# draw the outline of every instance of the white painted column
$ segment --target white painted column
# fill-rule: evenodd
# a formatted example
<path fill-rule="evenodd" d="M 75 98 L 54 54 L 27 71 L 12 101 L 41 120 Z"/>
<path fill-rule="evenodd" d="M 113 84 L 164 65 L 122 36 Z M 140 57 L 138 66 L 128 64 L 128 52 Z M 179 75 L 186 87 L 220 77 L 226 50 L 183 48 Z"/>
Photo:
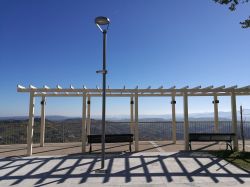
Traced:
<path fill-rule="evenodd" d="M 232 92 L 231 95 L 231 104 L 232 120 L 232 130 L 234 134 L 235 132 L 235 138 L 234 136 L 233 142 L 234 150 L 237 151 L 238 151 L 238 139 L 237 134 L 238 136 L 237 129 L 237 113 L 236 100 L 236 96 L 234 92 Z"/>
<path fill-rule="evenodd" d="M 189 126 L 188 111 L 188 98 L 187 93 L 185 93 L 183 94 L 184 104 L 184 136 L 185 146 L 185 150 L 189 150 Z"/>
<path fill-rule="evenodd" d="M 214 101 L 213 99 L 214 109 L 214 132 L 217 133 L 219 132 L 219 127 L 218 129 L 219 124 L 218 113 L 218 105 L 219 101 L 216 94 L 215 96 L 214 94 Z"/>
<path fill-rule="evenodd" d="M 130 133 L 133 134 L 134 134 L 134 103 L 133 96 L 131 96 L 130 99 Z"/>
<path fill-rule="evenodd" d="M 40 147 L 44 147 L 45 131 L 45 109 L 46 101 L 45 96 L 42 96 L 41 105 L 41 119 L 40 134 Z"/>
<path fill-rule="evenodd" d="M 175 102 L 175 97 L 173 94 L 171 103 L 172 107 L 172 137 L 173 143 L 176 143 L 176 112 L 175 108 L 176 100 Z"/>
<path fill-rule="evenodd" d="M 134 123 L 135 127 L 135 131 L 134 135 L 135 141 L 135 151 L 139 151 L 139 135 L 138 120 L 138 95 L 136 92 L 135 99 L 135 125 Z"/>
<path fill-rule="evenodd" d="M 86 93 L 83 94 L 82 110 L 82 153 L 85 153 L 86 151 Z"/>
<path fill-rule="evenodd" d="M 33 134 L 34 118 L 34 107 L 35 103 L 34 96 L 34 92 L 31 92 L 30 95 L 29 112 L 29 122 L 28 126 L 27 139 L 27 156 L 32 156 L 32 152 L 33 140 Z"/>
<path fill-rule="evenodd" d="M 91 110 L 91 98 L 92 97 L 88 96 L 87 107 L 87 135 L 90 135 L 91 132 L 90 131 L 91 120 L 90 116 Z"/>

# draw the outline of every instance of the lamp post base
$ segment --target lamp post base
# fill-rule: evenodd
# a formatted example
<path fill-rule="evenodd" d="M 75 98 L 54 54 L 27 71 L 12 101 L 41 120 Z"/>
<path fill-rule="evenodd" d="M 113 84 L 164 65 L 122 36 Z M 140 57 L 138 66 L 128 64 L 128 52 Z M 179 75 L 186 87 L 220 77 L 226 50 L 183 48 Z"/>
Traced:
<path fill-rule="evenodd" d="M 102 174 L 108 173 L 107 172 L 107 170 L 105 169 L 99 169 L 95 170 L 95 173 Z"/>

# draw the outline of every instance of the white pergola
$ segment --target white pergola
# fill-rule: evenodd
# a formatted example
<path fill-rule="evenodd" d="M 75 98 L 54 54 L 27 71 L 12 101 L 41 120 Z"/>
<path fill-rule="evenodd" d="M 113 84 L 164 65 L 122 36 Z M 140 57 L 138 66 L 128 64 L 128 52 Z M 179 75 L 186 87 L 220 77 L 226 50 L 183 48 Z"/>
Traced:
<path fill-rule="evenodd" d="M 250 86 L 240 87 L 235 86 L 227 87 L 223 86 L 217 87 L 210 86 L 202 88 L 201 86 L 190 88 L 186 86 L 182 88 L 176 88 L 175 86 L 168 88 L 163 88 L 163 86 L 155 89 L 150 87 L 143 89 L 139 89 L 138 86 L 132 90 L 124 87 L 121 89 L 114 89 L 106 88 L 106 97 L 130 97 L 130 127 L 131 131 L 134 135 L 134 139 L 135 151 L 139 151 L 138 115 L 138 97 L 171 97 L 172 113 L 172 139 L 175 144 L 176 140 L 176 118 L 175 111 L 176 97 L 183 97 L 184 119 L 184 130 L 185 150 L 189 150 L 189 128 L 188 105 L 188 96 L 213 96 L 214 112 L 214 121 L 215 127 L 214 132 L 218 132 L 218 102 L 219 104 L 218 96 L 231 96 L 232 129 L 232 133 L 236 134 L 233 141 L 234 150 L 238 150 L 237 127 L 237 119 L 236 96 L 250 95 Z M 81 88 L 74 88 L 71 84 L 70 88 L 63 88 L 59 85 L 55 88 L 51 88 L 45 85 L 42 89 L 31 85 L 27 88 L 18 84 L 17 89 L 18 92 L 26 92 L 30 94 L 29 113 L 29 120 L 27 138 L 27 155 L 31 157 L 32 153 L 33 135 L 34 117 L 35 97 L 41 97 L 41 119 L 40 142 L 40 146 L 44 146 L 45 126 L 45 105 L 46 97 L 82 97 L 82 152 L 86 152 L 86 143 L 87 137 L 90 133 L 90 113 L 91 97 L 102 97 L 102 89 L 97 88 L 89 89 L 84 86 Z"/>

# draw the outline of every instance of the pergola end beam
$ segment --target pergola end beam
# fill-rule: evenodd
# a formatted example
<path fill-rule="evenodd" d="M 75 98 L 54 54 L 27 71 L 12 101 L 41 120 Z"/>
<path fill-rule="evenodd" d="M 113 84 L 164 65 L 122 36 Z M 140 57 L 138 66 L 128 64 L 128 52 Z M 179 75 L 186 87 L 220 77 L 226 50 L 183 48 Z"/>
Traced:
<path fill-rule="evenodd" d="M 239 86 L 235 85 L 230 87 L 224 88 L 227 89 L 234 89 L 238 87 Z"/>
<path fill-rule="evenodd" d="M 29 88 L 32 89 L 37 89 L 35 86 L 31 85 L 29 85 Z"/>
<path fill-rule="evenodd" d="M 211 89 L 215 86 L 212 85 L 210 86 L 208 86 L 202 89 Z"/>
<path fill-rule="evenodd" d="M 201 89 L 201 86 L 197 86 L 193 88 L 191 89 Z"/>
<path fill-rule="evenodd" d="M 62 89 L 62 88 L 59 84 L 55 87 L 57 87 L 57 89 Z"/>
<path fill-rule="evenodd" d="M 224 89 L 225 87 L 225 85 L 220 86 L 213 89 Z"/>

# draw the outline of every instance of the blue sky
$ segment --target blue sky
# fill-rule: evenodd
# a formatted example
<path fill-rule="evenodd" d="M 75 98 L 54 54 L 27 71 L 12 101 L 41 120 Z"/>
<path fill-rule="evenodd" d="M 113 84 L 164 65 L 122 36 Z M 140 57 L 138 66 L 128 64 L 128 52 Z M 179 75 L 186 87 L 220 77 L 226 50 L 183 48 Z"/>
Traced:
<path fill-rule="evenodd" d="M 250 12 L 250 4 L 240 5 L 235 12 L 230 12 L 227 7 L 216 4 L 211 0 L 196 1 L 166 0 L 108 0 L 104 2 L 95 0 L 88 1 L 72 0 L 38 0 L 34 1 L 0 0 L 0 63 L 1 67 L 0 82 L 1 89 L 0 96 L 0 116 L 28 115 L 28 94 L 16 93 L 16 84 L 27 86 L 31 84 L 40 87 L 47 85 L 54 88 L 58 83 L 63 87 L 68 87 L 72 83 L 76 88 L 85 85 L 89 88 L 93 88 L 97 85 L 101 87 L 101 76 L 94 73 L 102 66 L 102 35 L 94 23 L 95 17 L 102 15 L 110 18 L 111 24 L 108 33 L 107 68 L 108 69 L 107 84 L 112 88 L 122 88 L 124 84 L 129 88 L 134 88 L 137 84 L 141 89 L 148 86 L 157 87 L 161 86 L 168 87 L 175 85 L 179 87 L 186 86 L 233 85 L 245 86 L 250 84 L 250 59 L 249 52 L 250 40 L 249 29 L 242 29 L 238 23 L 248 17 Z M 49 98 L 47 104 L 47 115 L 55 115 L 81 116 L 81 98 Z M 139 114 L 164 114 L 170 112 L 170 98 L 144 98 L 140 101 Z M 129 114 L 129 99 L 121 98 L 108 98 L 107 113 L 111 115 Z M 204 112 L 214 110 L 211 102 L 212 98 L 204 97 L 200 98 L 190 98 L 189 106 L 190 112 Z M 92 102 L 92 112 L 96 115 L 101 114 L 101 98 L 95 98 Z M 230 98 L 220 98 L 219 111 L 230 111 Z M 237 102 L 246 108 L 250 108 L 250 97 L 240 97 Z M 177 112 L 182 113 L 182 98 L 177 98 Z M 36 114 L 39 114 L 39 99 L 36 99 Z"/>

